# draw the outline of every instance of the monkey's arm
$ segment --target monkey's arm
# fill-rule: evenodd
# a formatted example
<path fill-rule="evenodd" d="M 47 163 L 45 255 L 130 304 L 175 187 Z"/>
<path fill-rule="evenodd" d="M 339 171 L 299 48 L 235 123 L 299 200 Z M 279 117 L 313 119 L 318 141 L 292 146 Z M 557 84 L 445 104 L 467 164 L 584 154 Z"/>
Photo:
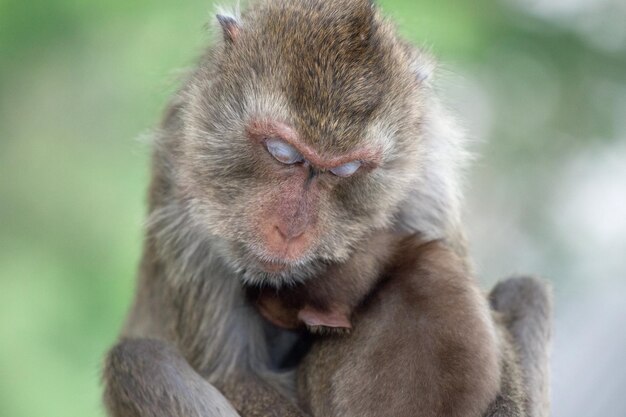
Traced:
<path fill-rule="evenodd" d="M 276 387 L 281 386 L 282 376 L 268 369 L 267 347 L 260 319 L 251 307 L 245 303 L 239 282 L 216 266 L 212 270 L 212 280 L 191 280 L 183 281 L 187 286 L 180 287 L 166 277 L 166 272 L 149 246 L 143 259 L 137 294 L 120 341 L 107 355 L 104 372 L 105 403 L 111 417 L 298 417 L 303 415 Z"/>
<path fill-rule="evenodd" d="M 110 352 L 107 358 L 104 373 L 106 387 L 104 397 L 105 404 L 110 415 L 117 417 L 248 417 L 299 417 L 304 415 L 272 387 L 253 373 L 234 373 L 218 383 L 219 390 L 200 376 L 177 351 L 168 343 L 152 339 L 123 339 Z"/>
<path fill-rule="evenodd" d="M 320 339 L 299 369 L 299 390 L 304 407 L 313 410 L 314 415 L 371 416 L 395 416 L 480 417 L 497 395 L 500 385 L 499 344 L 490 319 L 487 301 L 465 269 L 463 261 L 442 243 L 435 241 L 426 244 L 413 237 L 402 244 L 382 282 L 364 304 L 355 310 L 353 331 L 349 336 Z M 376 381 L 370 386 L 360 381 Z"/>
<path fill-rule="evenodd" d="M 117 417 L 135 417 L 152 416 L 175 417 L 239 417 L 239 415 L 224 396 L 212 385 L 195 372 L 177 350 L 166 342 L 150 339 L 123 339 L 108 353 L 104 371 L 105 390 L 104 399 L 109 415 Z"/>

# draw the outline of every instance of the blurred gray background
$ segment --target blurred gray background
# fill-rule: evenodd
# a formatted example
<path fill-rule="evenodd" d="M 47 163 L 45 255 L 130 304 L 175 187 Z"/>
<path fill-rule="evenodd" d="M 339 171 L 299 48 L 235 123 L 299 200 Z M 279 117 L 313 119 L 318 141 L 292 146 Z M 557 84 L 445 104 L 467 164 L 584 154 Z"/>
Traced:
<path fill-rule="evenodd" d="M 65 0 L 0 0 L 0 415 L 10 417 L 76 417 L 103 416 L 98 378 L 101 357 L 115 338 L 133 294 L 135 271 L 140 253 L 145 190 L 147 186 L 149 148 L 141 139 L 155 125 L 182 69 L 192 64 L 209 37 L 205 24 L 213 17 L 211 1 L 109 0 L 105 2 Z M 552 281 L 556 297 L 556 314 L 552 393 L 554 417 L 626 417 L 626 64 L 626 2 L 622 0 L 380 0 L 385 11 L 397 20 L 402 33 L 415 42 L 429 47 L 442 63 L 439 80 L 450 107 L 456 110 L 472 138 L 477 159 L 467 174 L 467 216 L 473 253 L 485 290 L 497 280 L 515 273 L 534 273 Z"/>

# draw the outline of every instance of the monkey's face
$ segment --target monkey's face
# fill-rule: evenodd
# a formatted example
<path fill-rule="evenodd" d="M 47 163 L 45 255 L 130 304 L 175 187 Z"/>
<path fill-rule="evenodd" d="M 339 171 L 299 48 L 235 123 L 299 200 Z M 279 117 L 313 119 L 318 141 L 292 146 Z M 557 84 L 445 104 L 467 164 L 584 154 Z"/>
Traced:
<path fill-rule="evenodd" d="M 336 21 L 316 22 L 310 10 L 295 10 L 289 17 L 293 22 L 276 32 L 273 13 L 286 12 L 267 10 L 242 22 L 226 44 L 216 50 L 196 74 L 185 94 L 184 127 L 177 163 L 181 191 L 195 217 L 206 230 L 226 243 L 225 257 L 238 268 L 245 271 L 244 277 L 250 281 L 300 279 L 327 263 L 344 260 L 361 239 L 374 229 L 388 226 L 414 180 L 420 160 L 419 139 L 420 109 L 419 84 L 405 53 L 388 32 L 378 34 L 371 9 L 346 11 L 355 14 L 348 22 L 339 14 Z"/>

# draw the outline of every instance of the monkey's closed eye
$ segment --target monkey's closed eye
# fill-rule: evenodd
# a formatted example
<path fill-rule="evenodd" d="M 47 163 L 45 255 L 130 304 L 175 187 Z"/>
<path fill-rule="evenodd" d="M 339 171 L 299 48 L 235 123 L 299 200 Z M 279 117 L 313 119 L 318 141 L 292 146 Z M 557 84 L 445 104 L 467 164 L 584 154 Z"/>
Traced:
<path fill-rule="evenodd" d="M 337 176 L 342 177 L 348 177 L 352 175 L 358 171 L 362 164 L 361 161 L 353 161 L 348 163 L 347 163 L 331 169 L 330 172 Z"/>
<path fill-rule="evenodd" d="M 290 165 L 305 161 L 304 160 L 303 156 L 293 147 L 285 142 L 275 138 L 270 138 L 265 141 L 265 145 L 268 151 L 275 159 L 284 164 Z"/>

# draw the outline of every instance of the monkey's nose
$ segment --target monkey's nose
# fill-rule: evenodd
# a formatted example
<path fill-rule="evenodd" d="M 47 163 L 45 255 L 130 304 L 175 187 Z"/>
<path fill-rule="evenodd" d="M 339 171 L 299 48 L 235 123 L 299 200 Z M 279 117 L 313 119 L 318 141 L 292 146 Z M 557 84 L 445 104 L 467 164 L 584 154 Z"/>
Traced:
<path fill-rule="evenodd" d="M 265 248 L 267 254 L 283 262 L 293 262 L 301 259 L 310 247 L 312 235 L 309 231 L 308 225 L 304 224 L 281 224 L 281 222 L 276 222 L 264 232 Z"/>

